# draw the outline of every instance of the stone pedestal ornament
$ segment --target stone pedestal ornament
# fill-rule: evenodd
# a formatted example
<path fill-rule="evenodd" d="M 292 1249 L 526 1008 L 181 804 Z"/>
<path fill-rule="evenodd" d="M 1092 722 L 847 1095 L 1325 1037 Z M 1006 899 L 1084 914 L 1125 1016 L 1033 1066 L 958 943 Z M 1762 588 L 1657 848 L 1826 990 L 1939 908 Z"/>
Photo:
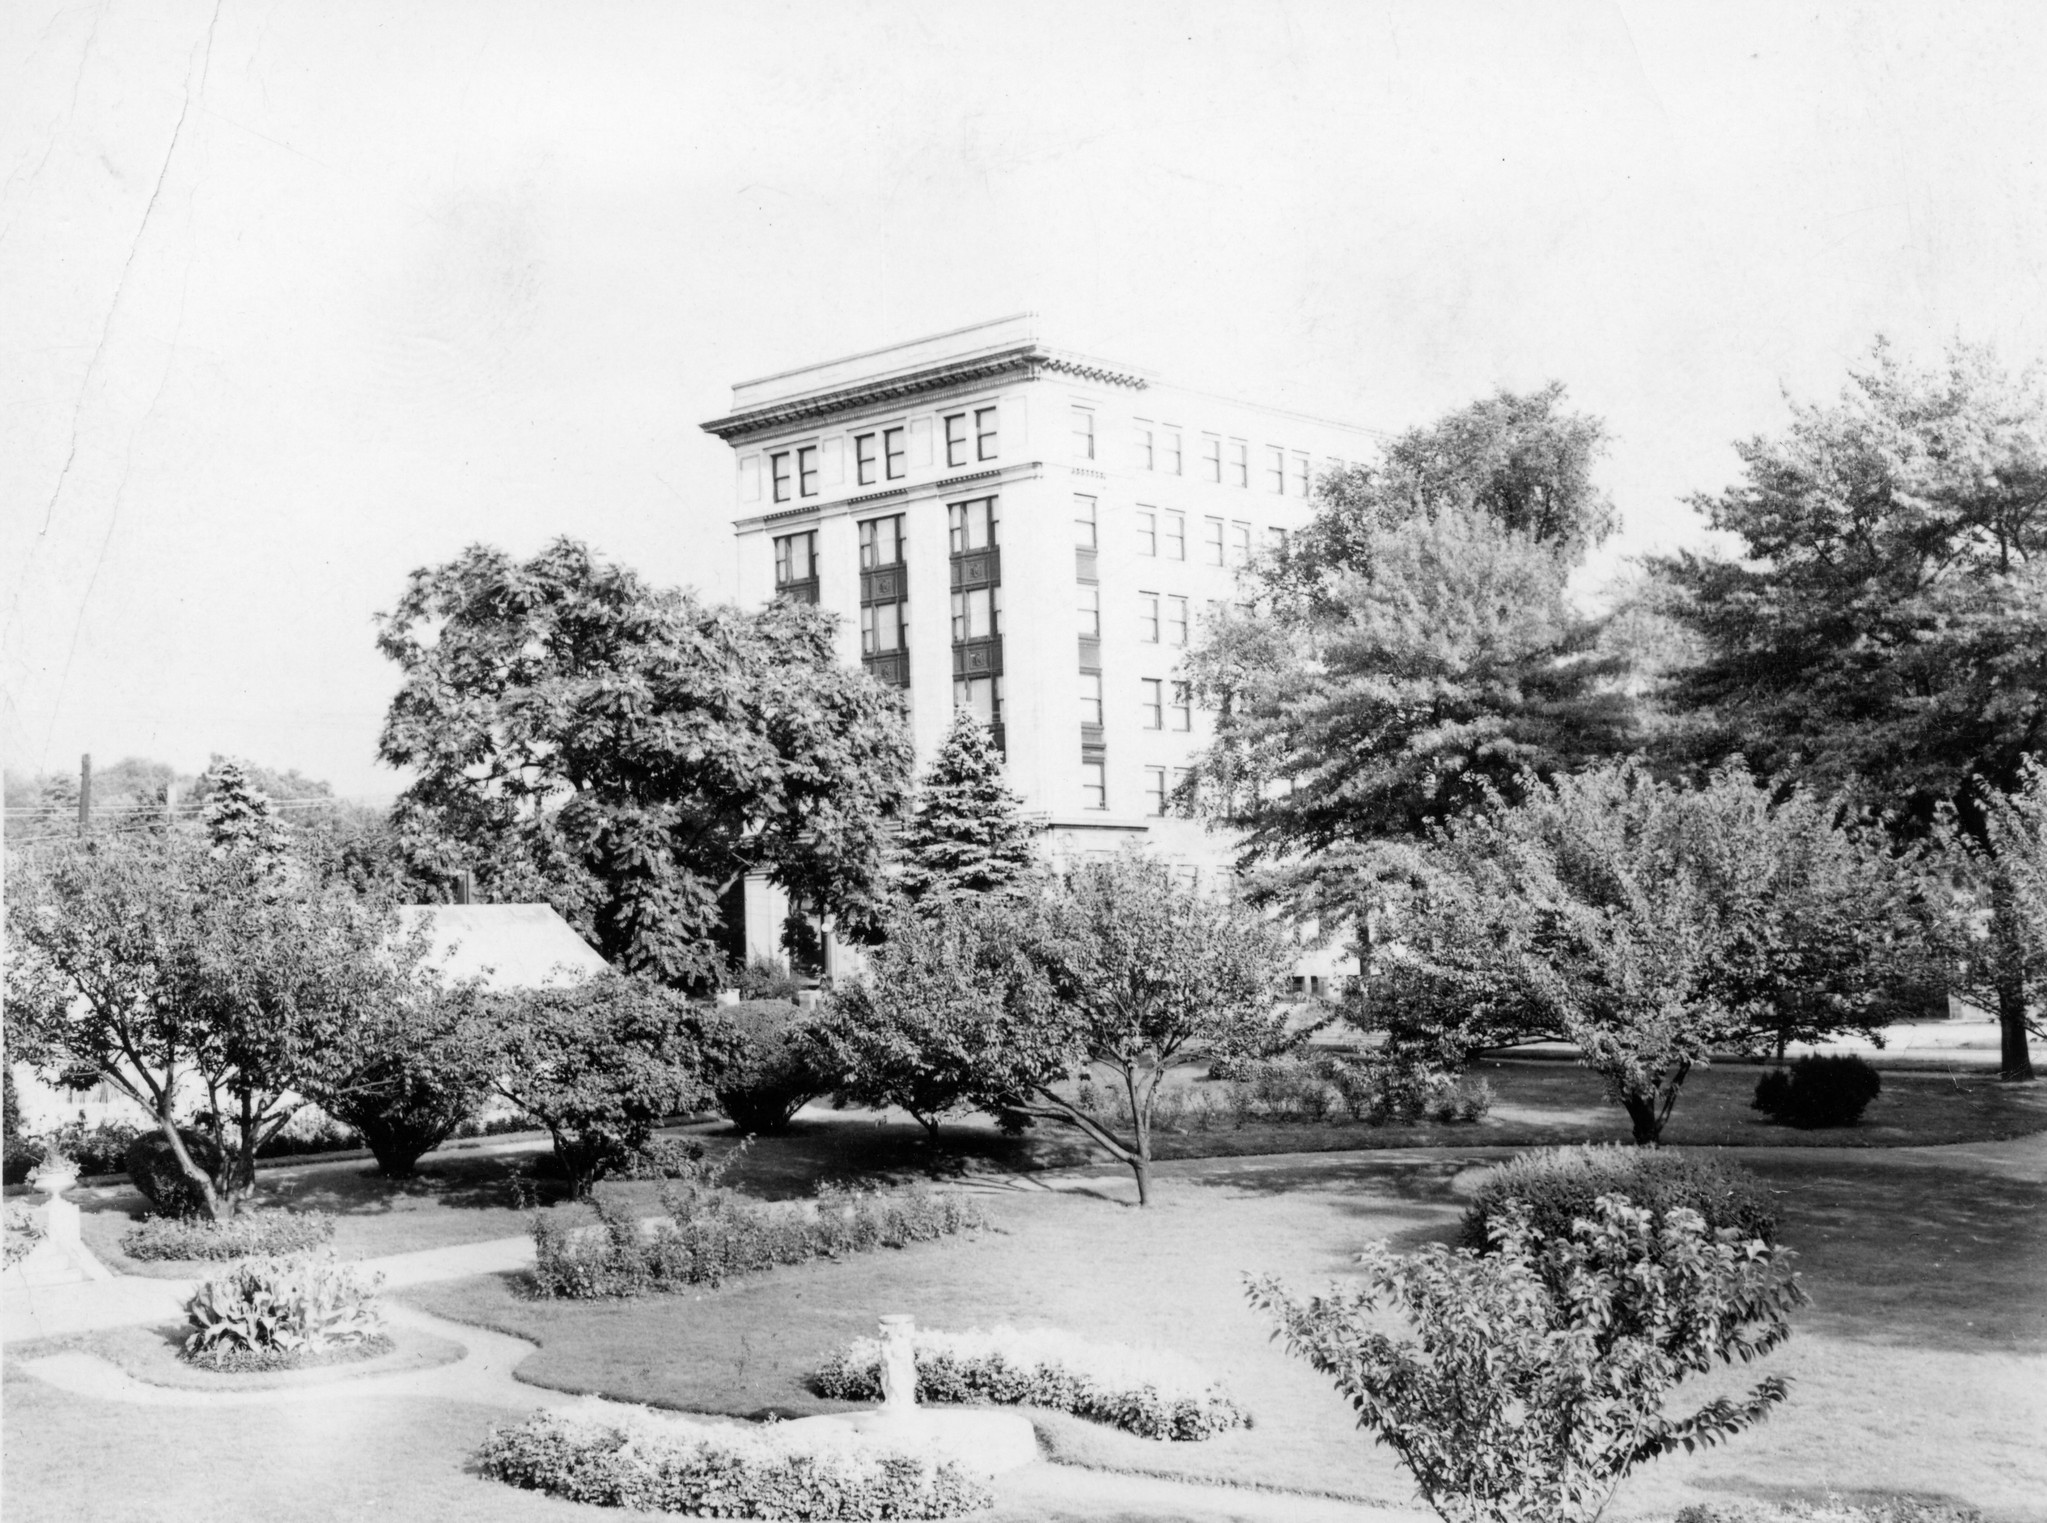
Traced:
<path fill-rule="evenodd" d="M 893 1417 L 913 1416 L 916 1410 L 917 1377 L 914 1353 L 914 1317 L 896 1313 L 879 1319 L 881 1342 L 881 1379 L 884 1413 Z"/>

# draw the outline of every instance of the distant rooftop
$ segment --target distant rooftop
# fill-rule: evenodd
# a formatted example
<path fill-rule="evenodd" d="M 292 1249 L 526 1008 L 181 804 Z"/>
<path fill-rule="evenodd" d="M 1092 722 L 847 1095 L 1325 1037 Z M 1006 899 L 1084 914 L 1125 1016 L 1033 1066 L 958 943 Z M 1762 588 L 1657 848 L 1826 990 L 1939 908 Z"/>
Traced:
<path fill-rule="evenodd" d="M 548 904 L 433 904 L 401 907 L 398 912 L 402 927 L 409 933 L 430 915 L 433 926 L 433 964 L 453 981 L 481 977 L 488 988 L 499 990 L 557 986 L 605 971 L 609 964 Z"/>

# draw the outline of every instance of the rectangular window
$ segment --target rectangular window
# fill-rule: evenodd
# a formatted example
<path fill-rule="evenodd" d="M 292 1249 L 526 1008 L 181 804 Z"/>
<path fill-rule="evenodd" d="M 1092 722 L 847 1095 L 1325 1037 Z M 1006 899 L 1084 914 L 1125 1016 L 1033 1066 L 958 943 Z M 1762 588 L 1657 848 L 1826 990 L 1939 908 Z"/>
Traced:
<path fill-rule="evenodd" d="M 1097 499 L 1091 496 L 1074 495 L 1074 531 L 1076 548 L 1093 550 L 1098 548 Z"/>
<path fill-rule="evenodd" d="M 861 613 L 862 655 L 869 656 L 900 651 L 906 647 L 906 604 L 898 602 L 862 606 Z"/>
<path fill-rule="evenodd" d="M 994 637 L 1000 633 L 1002 604 L 1000 586 L 951 593 L 951 620 L 952 638 L 955 643 Z"/>
<path fill-rule="evenodd" d="M 1162 556 L 1167 559 L 1184 561 L 1186 557 L 1185 524 L 1185 514 L 1177 511 L 1168 511 L 1163 514 Z"/>
<path fill-rule="evenodd" d="M 817 495 L 817 460 L 818 450 L 816 446 L 805 446 L 797 450 L 798 495 L 804 499 Z"/>
<path fill-rule="evenodd" d="M 1164 682 L 1160 679 L 1141 679 L 1143 729 L 1163 730 L 1163 708 Z"/>
<path fill-rule="evenodd" d="M 1166 769 L 1162 767 L 1146 767 L 1145 772 L 1145 789 L 1147 800 L 1147 813 L 1153 816 L 1164 816 L 1167 812 L 1168 790 Z"/>
<path fill-rule="evenodd" d="M 1171 769 L 1170 787 L 1173 793 L 1177 795 L 1186 785 L 1191 774 L 1191 769 L 1184 767 L 1176 767 Z"/>
<path fill-rule="evenodd" d="M 1309 498 L 1311 490 L 1311 473 L 1309 457 L 1306 453 L 1296 452 L 1292 457 L 1294 495 L 1303 499 Z"/>
<path fill-rule="evenodd" d="M 999 410 L 994 405 L 974 410 L 974 417 L 977 460 L 988 461 L 997 458 L 999 441 L 998 434 Z"/>
<path fill-rule="evenodd" d="M 1140 508 L 1136 513 L 1138 552 L 1141 556 L 1154 557 L 1158 554 L 1157 515 L 1155 510 Z"/>
<path fill-rule="evenodd" d="M 1070 409 L 1073 458 L 1091 460 L 1095 459 L 1095 421 L 1092 409 L 1076 406 Z"/>
<path fill-rule="evenodd" d="M 1281 555 L 1288 545 L 1288 531 L 1284 526 L 1270 525 L 1266 529 L 1264 539 L 1264 548 L 1269 555 Z"/>
<path fill-rule="evenodd" d="M 1086 809 L 1097 811 L 1107 811 L 1106 789 L 1106 763 L 1099 760 L 1086 760 L 1081 764 L 1083 804 Z"/>
<path fill-rule="evenodd" d="M 1235 440 L 1231 442 L 1231 479 L 1234 486 L 1247 488 L 1249 480 L 1248 453 L 1248 446 L 1244 441 Z"/>
<path fill-rule="evenodd" d="M 1251 552 L 1252 530 L 1250 524 L 1242 522 L 1233 522 L 1231 526 L 1230 549 L 1230 564 L 1241 567 L 1248 564 Z"/>
<path fill-rule="evenodd" d="M 857 485 L 866 486 L 875 484 L 877 464 L 877 434 L 870 432 L 855 436 L 853 442 Z"/>
<path fill-rule="evenodd" d="M 1225 564 L 1224 547 L 1224 520 L 1210 516 L 1204 520 L 1203 533 L 1204 563 L 1219 566 Z"/>
<path fill-rule="evenodd" d="M 1155 437 L 1152 425 L 1144 420 L 1135 420 L 1133 439 L 1133 464 L 1137 470 L 1152 471 L 1156 468 Z"/>
<path fill-rule="evenodd" d="M 797 583 L 806 583 L 814 580 L 815 531 L 807 531 L 778 537 L 774 539 L 776 585 L 778 589 Z"/>
<path fill-rule="evenodd" d="M 1100 639 L 1100 595 L 1099 586 L 1094 584 L 1077 584 L 1077 622 L 1078 634 L 1085 638 Z"/>
<path fill-rule="evenodd" d="M 1101 727 L 1103 723 L 1103 678 L 1100 672 L 1080 672 L 1078 676 L 1078 689 L 1080 721 L 1083 726 Z"/>
<path fill-rule="evenodd" d="M 1203 475 L 1207 480 L 1219 484 L 1222 479 L 1222 442 L 1219 436 L 1211 435 L 1203 435 Z"/>
<path fill-rule="evenodd" d="M 955 555 L 996 546 L 999 521 L 998 500 L 992 497 L 968 502 L 949 504 L 949 552 Z"/>
<path fill-rule="evenodd" d="M 1171 684 L 1171 701 L 1169 706 L 1171 719 L 1170 728 L 1176 731 L 1186 732 L 1191 730 L 1191 717 L 1192 707 L 1191 684 L 1184 681 L 1176 681 Z"/>
<path fill-rule="evenodd" d="M 899 426 L 883 430 L 882 439 L 885 480 L 901 480 L 906 474 L 905 429 Z"/>
<path fill-rule="evenodd" d="M 1267 453 L 1267 478 L 1269 489 L 1275 494 L 1284 495 L 1286 488 L 1286 458 L 1285 451 L 1278 447 L 1269 447 Z"/>
<path fill-rule="evenodd" d="M 774 453 L 770 455 L 772 493 L 772 501 L 779 503 L 790 500 L 792 480 L 791 475 L 791 456 L 788 451 Z"/>
<path fill-rule="evenodd" d="M 898 565 L 903 562 L 903 514 L 860 522 L 859 528 L 861 569 L 868 570 Z"/>
<path fill-rule="evenodd" d="M 1169 426 L 1162 430 L 1160 461 L 1160 469 L 1166 474 L 1177 476 L 1182 473 L 1182 435 L 1179 429 Z"/>
<path fill-rule="evenodd" d="M 945 416 L 943 420 L 946 462 L 948 469 L 968 464 L 967 416 L 964 412 Z"/>
<path fill-rule="evenodd" d="M 1160 607 L 1160 594 L 1140 591 L 1139 596 L 1139 626 L 1141 643 L 1160 644 L 1161 634 Z"/>
<path fill-rule="evenodd" d="M 1001 678 L 997 676 L 955 680 L 954 695 L 955 708 L 973 712 L 986 724 L 993 726 L 1002 723 L 1002 701 Z"/>
<path fill-rule="evenodd" d="M 1175 647 L 1185 647 L 1189 640 L 1189 599 L 1183 596 L 1168 596 L 1166 608 L 1166 627 L 1167 643 Z"/>

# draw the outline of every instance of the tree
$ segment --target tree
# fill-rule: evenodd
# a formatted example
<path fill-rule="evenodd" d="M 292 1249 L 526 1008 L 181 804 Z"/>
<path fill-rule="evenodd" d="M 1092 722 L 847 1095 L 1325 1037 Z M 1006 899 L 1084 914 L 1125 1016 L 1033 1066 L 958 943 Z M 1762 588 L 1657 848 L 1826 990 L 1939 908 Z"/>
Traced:
<path fill-rule="evenodd" d="M 1570 573 L 1613 526 L 1612 507 L 1592 479 L 1605 434 L 1597 419 L 1564 411 L 1561 385 L 1525 395 L 1502 393 L 1393 440 L 1380 464 L 1333 475 L 1321 483 L 1313 521 L 1253 573 L 1254 609 L 1213 623 L 1189 662 L 1198 690 L 1217 714 L 1215 740 L 1197 767 L 1194 787 L 1205 807 L 1243 830 L 1242 866 L 1260 870 L 1250 890 L 1328 926 L 1350 920 L 1361 930 L 1385 859 L 1380 844 L 1420 835 L 1428 823 L 1519 788 L 1523 775 L 1546 776 L 1631 747 L 1634 706 L 1618 680 L 1620 663 L 1599 647 L 1600 624 L 1579 614 L 1565 594 Z"/>
<path fill-rule="evenodd" d="M 576 1196 L 585 1197 L 600 1179 L 631 1167 L 647 1150 L 657 1127 L 670 1115 L 698 1108 L 712 1098 L 706 1075 L 723 1056 L 699 1012 L 679 992 L 644 978 L 608 973 L 572 985 L 491 993 L 483 998 L 484 1010 L 500 1036 L 493 1085 L 513 1106 L 541 1121 L 553 1138 L 555 1156 Z"/>
<path fill-rule="evenodd" d="M 2047 741 L 2047 405 L 2037 373 L 2010 376 L 1987 349 L 1957 342 L 1938 371 L 1913 368 L 1881 342 L 1834 406 L 1795 405 L 1787 432 L 1738 444 L 1745 479 L 1721 493 L 1692 499 L 1714 528 L 1737 537 L 1740 558 L 1684 553 L 1656 567 L 1676 595 L 1671 606 L 1703 643 L 1706 655 L 1668 689 L 1668 699 L 1691 719 L 1680 755 L 1694 761 L 1742 750 L 1761 765 L 1831 788 L 1853 784 L 1893 816 L 1901 836 L 1924 835 L 1946 806 L 1978 847 L 1987 847 L 1987 814 Z M 2023 976 L 2008 965 L 2022 953 L 2008 893 L 1991 894 L 1993 971 L 2006 1077 L 2031 1078 Z"/>
<path fill-rule="evenodd" d="M 1238 901 L 1177 880 L 1163 863 L 1142 854 L 1126 853 L 1109 861 L 1084 864 L 1068 874 L 1047 897 L 1034 951 L 1047 979 L 1054 1013 L 1037 1031 L 1014 1034 L 1022 1042 L 1036 1036 L 1047 1060 L 1059 1059 L 1069 1073 L 1104 1067 L 1124 1090 L 1134 1134 L 1124 1141 L 1043 1082 L 1013 1108 L 1075 1126 L 1134 1171 L 1141 1205 L 1149 1201 L 1152 1116 L 1160 1088 L 1173 1067 L 1188 1061 L 1222 1061 L 1263 1054 L 1279 1044 L 1286 1023 L 1278 998 L 1294 949 L 1271 921 Z"/>
<path fill-rule="evenodd" d="M 2040 1034 L 2039 1018 L 2030 1013 L 2033 1004 L 2047 1007 L 2047 764 L 2029 757 L 2021 765 L 2016 787 L 2008 792 L 1986 794 L 1983 849 L 1973 854 L 1986 882 L 1983 897 L 1996 906 L 2002 895 L 2001 911 L 1992 912 L 1992 925 L 2008 939 L 1996 952 L 1997 973 L 2021 984 L 2016 997 L 2009 1002 L 2027 1006 L 2031 1032 Z M 2027 990 L 2037 991 L 2039 999 L 2028 1003 Z"/>
<path fill-rule="evenodd" d="M 284 850 L 287 838 L 268 796 L 252 784 L 240 763 L 230 759 L 216 758 L 205 779 L 208 785 L 202 814 L 208 838 L 216 850 L 231 851 L 247 849 L 272 853 Z"/>
<path fill-rule="evenodd" d="M 1019 801 L 1004 781 L 1000 759 L 984 722 L 964 708 L 955 713 L 952 725 L 916 794 L 913 811 L 898 846 L 897 884 L 912 904 L 962 893 L 1022 895 L 1039 865 L 1033 831 L 1019 816 Z"/>
<path fill-rule="evenodd" d="M 560 539 L 523 564 L 484 546 L 413 575 L 395 610 L 380 617 L 379 647 L 402 667 L 405 680 L 385 719 L 381 757 L 418 774 L 394 810 L 399 824 L 451 843 L 497 897 L 543 896 L 615 965 L 697 990 L 714 985 L 726 971 L 724 901 L 756 872 L 783 888 L 797 914 L 826 914 L 854 935 L 871 926 L 881 901 L 884 824 L 904 800 L 911 760 L 898 694 L 837 663 L 828 616 L 784 600 L 751 614 L 648 586 L 629 570 L 597 561 L 583 545 Z"/>
<path fill-rule="evenodd" d="M 1488 1255 L 1436 1246 L 1402 1259 L 1376 1243 L 1361 1256 L 1362 1279 L 1300 1301 L 1269 1278 L 1248 1286 L 1253 1304 L 1272 1313 L 1288 1349 L 1331 1378 L 1358 1411 L 1360 1425 L 1395 1451 L 1429 1505 L 1445 1523 L 1592 1523 L 1630 1470 L 1660 1455 L 1717 1444 L 1764 1418 L 1788 1393 L 1782 1377 L 1766 1377 L 1742 1398 L 1718 1397 L 1683 1418 L 1665 1415 L 1668 1394 L 1685 1376 L 1765 1355 L 1790 1337 L 1789 1313 L 1807 1298 L 1769 1244 L 1709 1233 L 1698 1213 L 1680 1207 L 1662 1220 L 1618 1196 L 1603 1196 L 1567 1239 L 1544 1239 L 1530 1228 L 1526 1205 L 1513 1203 Z M 1402 1313 L 1421 1335 L 1419 1343 L 1393 1340 L 1377 1325 L 1382 1306 Z"/>
<path fill-rule="evenodd" d="M 1030 956 L 1030 907 L 966 894 L 935 901 L 922 913 L 901 912 L 891 917 L 884 940 L 870 952 L 865 976 L 840 983 L 830 995 L 817 1033 L 840 1077 L 839 1095 L 856 1105 L 903 1108 L 935 1139 L 944 1117 L 984 1107 L 1015 1115 L 1009 1107 L 1044 1077 L 1055 1083 L 1066 1074 L 1063 1058 L 1044 1068 L 1042 1040 L 1019 1044 L 1008 1039 L 1010 1031 L 1038 1032 L 1055 1019 L 1042 973 Z"/>
<path fill-rule="evenodd" d="M 290 1120 L 300 1103 L 296 1093 L 340 1047 L 342 1036 L 410 979 L 426 949 L 422 940 L 397 938 L 391 912 L 341 891 L 310 888 L 287 862 L 258 851 L 216 851 L 185 835 L 171 834 L 53 847 L 9 860 L 7 992 L 10 1038 L 44 1073 L 67 1083 L 107 1081 L 152 1114 L 183 1174 L 211 1217 L 230 1217 L 253 1191 L 255 1154 Z M 179 1132 L 180 1112 L 198 1101 L 197 1125 L 221 1163 L 211 1173 L 197 1164 Z"/>
<path fill-rule="evenodd" d="M 393 988 L 389 998 L 362 1012 L 357 1021 L 340 1034 L 335 1049 L 300 1083 L 307 1097 L 360 1134 L 387 1178 L 412 1178 L 419 1158 L 439 1147 L 474 1112 L 489 1091 L 496 1063 L 496 1035 L 483 1015 L 480 988 L 470 983 L 449 988 L 423 977 L 408 987 Z"/>
<path fill-rule="evenodd" d="M 1458 1061 L 1486 1045 L 1541 1038 L 1571 1042 L 1626 1111 L 1638 1144 L 1658 1141 L 1690 1070 L 1725 1050 L 1765 1050 L 1843 1030 L 1876 1031 L 1888 986 L 1925 957 L 1927 909 L 1911 864 L 1893 861 L 1881 833 L 1853 828 L 1840 803 L 1792 787 L 1781 799 L 1736 764 L 1721 768 L 1702 786 L 1662 783 L 1630 761 L 1525 785 L 1520 801 L 1438 826 L 1395 921 L 1399 946 L 1385 960 L 1386 992 L 1374 1001 L 1396 1046 L 1417 1044 Z"/>

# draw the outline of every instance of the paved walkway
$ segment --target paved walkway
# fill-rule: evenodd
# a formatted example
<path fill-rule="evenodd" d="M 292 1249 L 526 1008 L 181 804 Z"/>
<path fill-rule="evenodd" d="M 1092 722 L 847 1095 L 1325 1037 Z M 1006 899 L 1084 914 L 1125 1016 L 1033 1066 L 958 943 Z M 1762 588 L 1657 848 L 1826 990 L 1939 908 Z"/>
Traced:
<path fill-rule="evenodd" d="M 71 1335 L 122 1326 L 183 1321 L 183 1304 L 196 1290 L 197 1279 L 157 1279 L 123 1275 L 100 1281 L 55 1285 L 33 1285 L 21 1278 L 18 1267 L 9 1271 L 0 1292 L 0 1344 Z M 522 1236 L 359 1260 L 362 1269 L 381 1274 L 387 1289 L 525 1268 L 533 1263 L 532 1239 Z"/>

